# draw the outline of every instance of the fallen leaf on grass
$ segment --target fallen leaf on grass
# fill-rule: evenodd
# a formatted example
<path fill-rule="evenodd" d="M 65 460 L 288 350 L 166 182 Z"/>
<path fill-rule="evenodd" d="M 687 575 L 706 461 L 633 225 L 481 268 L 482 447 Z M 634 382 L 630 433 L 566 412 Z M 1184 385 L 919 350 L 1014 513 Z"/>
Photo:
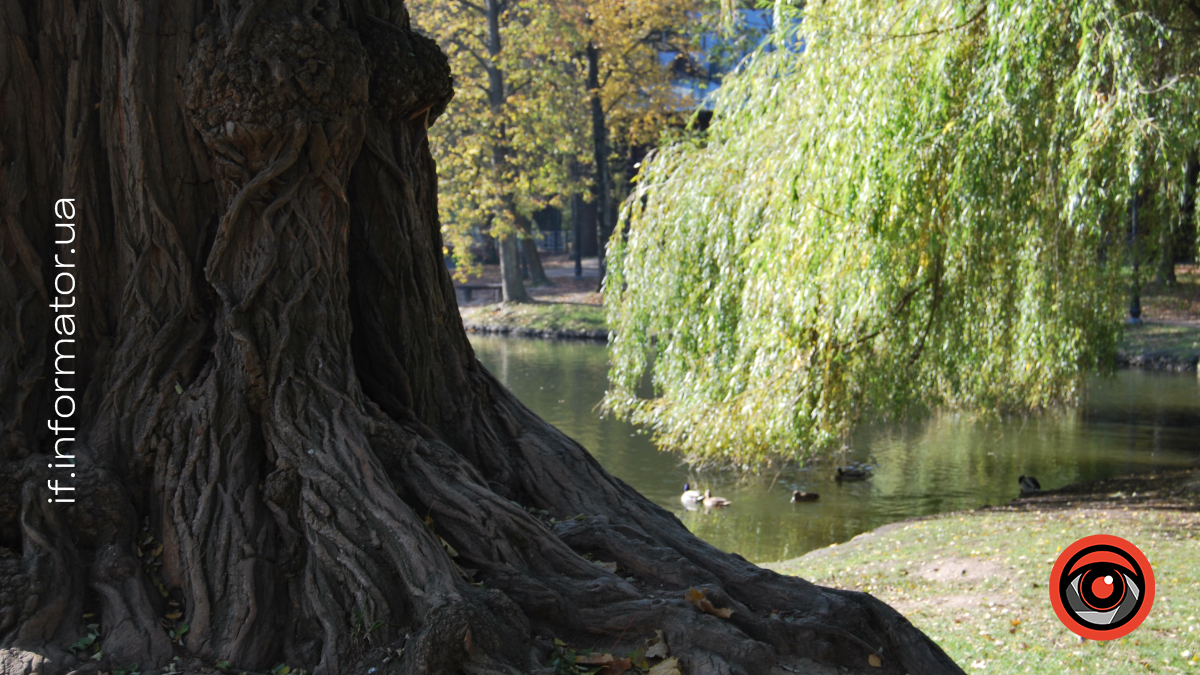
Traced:
<path fill-rule="evenodd" d="M 691 588 L 685 595 L 685 599 L 691 604 L 695 606 L 705 613 L 722 618 L 728 619 L 732 615 L 733 610 L 729 608 L 716 608 L 705 596 L 705 591 Z"/>
<path fill-rule="evenodd" d="M 668 655 L 668 649 L 662 630 L 656 630 L 656 636 L 651 643 L 644 654 L 645 658 L 666 658 Z"/>
<path fill-rule="evenodd" d="M 878 655 L 874 654 L 870 654 L 868 657 L 868 662 L 870 666 L 875 667 L 881 667 L 882 663 L 881 659 Z"/>

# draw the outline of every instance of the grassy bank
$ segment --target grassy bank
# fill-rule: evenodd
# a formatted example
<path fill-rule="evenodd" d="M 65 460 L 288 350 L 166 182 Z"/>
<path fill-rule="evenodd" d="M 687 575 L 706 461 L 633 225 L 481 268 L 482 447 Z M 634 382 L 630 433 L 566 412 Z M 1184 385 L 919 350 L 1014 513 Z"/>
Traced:
<path fill-rule="evenodd" d="M 539 301 L 534 303 L 512 304 L 497 304 L 463 307 L 460 312 L 464 322 L 468 327 L 496 330 L 503 328 L 514 330 L 554 332 L 563 331 L 586 333 L 605 330 L 606 326 L 603 307 L 595 304 L 552 302 Z"/>
<path fill-rule="evenodd" d="M 1073 489 L 1006 507 L 951 514 L 887 526 L 842 545 L 816 551 L 793 561 L 764 565 L 782 573 L 801 576 L 817 584 L 868 592 L 900 610 L 968 672 L 1021 673 L 1200 673 L 1200 501 L 1200 473 L 1182 472 L 1155 480 L 1143 478 L 1105 482 L 1090 489 Z M 1157 589 L 1153 609 L 1143 625 L 1124 639 L 1108 642 L 1081 641 L 1058 621 L 1050 606 L 1047 585 L 1052 564 L 1064 547 L 1081 537 L 1098 533 L 1118 535 L 1142 548 L 1154 568 Z"/>

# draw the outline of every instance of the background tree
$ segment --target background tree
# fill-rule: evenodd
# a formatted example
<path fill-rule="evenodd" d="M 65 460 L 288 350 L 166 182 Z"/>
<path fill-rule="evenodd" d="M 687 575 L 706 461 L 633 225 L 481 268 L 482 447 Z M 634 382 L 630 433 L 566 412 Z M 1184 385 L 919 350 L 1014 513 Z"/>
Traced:
<path fill-rule="evenodd" d="M 444 123 L 433 130 L 443 198 L 440 203 L 448 239 L 464 272 L 476 269 L 470 254 L 473 232 L 479 229 L 498 239 L 505 301 L 528 301 L 517 260 L 519 245 L 523 247 L 535 283 L 547 283 L 532 235 L 530 214 L 556 195 L 570 191 L 569 161 L 578 155 L 578 133 L 572 126 L 579 107 L 571 74 L 571 33 L 573 5 L 557 2 L 522 2 L 518 0 L 489 0 L 480 3 L 419 1 L 412 2 L 413 17 L 446 52 L 460 93 L 450 105 Z"/>
<path fill-rule="evenodd" d="M 546 205 L 563 206 L 590 183 L 592 200 L 597 204 L 597 236 L 602 246 L 615 222 L 618 181 L 613 180 L 614 147 L 654 143 L 667 121 L 685 116 L 695 102 L 673 89 L 673 72 L 661 62 L 660 54 L 673 51 L 686 56 L 696 41 L 704 4 L 695 0 L 563 0 L 539 3 L 510 0 L 489 4 L 413 2 L 414 17 L 448 53 L 461 93 L 450 105 L 444 123 L 433 130 L 435 154 L 441 168 L 442 208 L 449 239 L 465 272 L 475 268 L 469 253 L 472 233 L 481 225 L 500 240 L 502 276 L 515 297 L 522 292 L 514 266 L 505 264 L 506 233 L 519 237 L 535 282 L 544 282 L 530 225 L 530 213 Z"/>
<path fill-rule="evenodd" d="M 1139 216 L 1160 223 L 1177 221 L 1184 198 L 1185 165 L 1196 149 L 1200 16 L 1194 4 L 1143 1 L 1006 4 L 928 0 L 884 4 L 846 0 L 809 3 L 798 29 L 789 21 L 774 40 L 785 48 L 758 54 L 742 75 L 725 80 L 709 135 L 669 147 L 643 170 L 637 193 L 626 203 L 632 229 L 613 245 L 605 301 L 614 338 L 608 408 L 656 429 L 658 441 L 705 460 L 754 464 L 774 457 L 801 457 L 840 438 L 863 415 L 891 417 L 940 405 L 988 410 L 1035 409 L 1073 400 L 1087 372 L 1111 364 L 1129 288 L 1126 253 L 1129 201 L 1137 190 L 1153 196 Z M 653 348 L 655 396 L 642 400 L 636 392 Z"/>
<path fill-rule="evenodd" d="M 613 142 L 625 146 L 655 143 L 668 122 L 687 117 L 697 102 L 674 88 L 676 74 L 659 56 L 666 53 L 676 53 L 683 62 L 691 62 L 701 34 L 709 24 L 704 19 L 716 16 L 712 4 L 696 0 L 588 0 L 586 4 L 586 20 L 581 32 L 585 40 L 586 92 L 591 124 L 593 196 L 597 204 L 597 234 L 603 275 L 605 246 L 616 222 L 617 185 L 612 170 Z"/>
<path fill-rule="evenodd" d="M 670 651 L 690 673 L 754 673 L 838 663 L 866 672 L 962 672 L 900 615 L 867 595 L 827 589 L 776 575 L 694 539 L 678 520 L 605 472 L 583 448 L 532 414 L 479 365 L 463 330 L 443 257 L 427 125 L 438 118 L 452 93 L 448 63 L 433 43 L 412 30 L 403 3 L 355 0 L 197 4 L 188 0 L 0 3 L 0 477 L 0 671 L 37 674 L 162 669 L 178 655 L 177 671 L 197 673 L 227 661 L 233 671 L 263 671 L 280 662 L 316 673 L 528 672 L 546 665 L 557 640 L 627 652 L 662 630 Z M 53 464 L 56 436 L 48 428 L 59 385 L 75 388 L 73 504 L 47 503 L 47 481 L 66 478 Z M 78 265 L 71 343 L 79 365 L 72 375 L 55 374 L 57 261 Z M 75 198 L 78 241 L 55 245 L 55 200 Z M 704 612 L 684 599 L 693 587 L 729 617 Z M 588 558 L 617 564 L 620 576 Z"/>

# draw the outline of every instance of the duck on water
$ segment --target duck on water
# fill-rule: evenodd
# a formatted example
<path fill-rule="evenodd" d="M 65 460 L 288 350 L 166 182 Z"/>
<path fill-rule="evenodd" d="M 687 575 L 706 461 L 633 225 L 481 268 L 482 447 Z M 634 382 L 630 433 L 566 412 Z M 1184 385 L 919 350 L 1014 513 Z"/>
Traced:
<path fill-rule="evenodd" d="M 698 504 L 703 499 L 703 495 L 698 491 L 691 488 L 690 484 L 685 483 L 684 487 L 684 491 L 681 496 L 681 500 L 685 506 Z"/>
<path fill-rule="evenodd" d="M 866 467 L 851 466 L 849 467 L 837 467 L 836 481 L 857 481 L 864 480 L 870 477 L 870 472 Z"/>
<path fill-rule="evenodd" d="M 706 508 L 720 508 L 732 505 L 732 501 L 722 497 L 712 496 L 711 491 L 706 489 L 703 495 L 703 503 Z"/>

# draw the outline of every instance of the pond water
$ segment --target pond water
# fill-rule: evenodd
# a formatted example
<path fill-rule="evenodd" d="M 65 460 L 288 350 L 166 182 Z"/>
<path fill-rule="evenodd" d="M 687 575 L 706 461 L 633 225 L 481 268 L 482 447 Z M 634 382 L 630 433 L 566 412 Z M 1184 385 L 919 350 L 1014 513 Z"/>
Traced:
<path fill-rule="evenodd" d="M 586 447 L 608 470 L 658 504 L 677 514 L 692 532 L 720 548 L 759 562 L 792 558 L 900 519 L 1007 502 L 1019 495 L 1017 478 L 1022 474 L 1036 476 L 1045 488 L 1151 470 L 1200 465 L 1200 381 L 1195 374 L 1168 374 L 1127 370 L 1090 382 L 1086 402 L 1075 410 L 986 424 L 948 413 L 914 424 L 866 427 L 854 435 L 847 461 L 868 463 L 876 467 L 871 480 L 838 484 L 831 461 L 777 474 L 743 477 L 727 471 L 692 472 L 672 454 L 658 451 L 648 436 L 629 424 L 599 416 L 597 405 L 606 389 L 607 355 L 603 344 L 496 337 L 471 337 L 478 358 L 532 410 Z M 685 482 L 732 500 L 733 506 L 711 512 L 685 510 L 679 498 Z M 794 488 L 820 494 L 817 502 L 792 504 L 789 497 Z"/>

